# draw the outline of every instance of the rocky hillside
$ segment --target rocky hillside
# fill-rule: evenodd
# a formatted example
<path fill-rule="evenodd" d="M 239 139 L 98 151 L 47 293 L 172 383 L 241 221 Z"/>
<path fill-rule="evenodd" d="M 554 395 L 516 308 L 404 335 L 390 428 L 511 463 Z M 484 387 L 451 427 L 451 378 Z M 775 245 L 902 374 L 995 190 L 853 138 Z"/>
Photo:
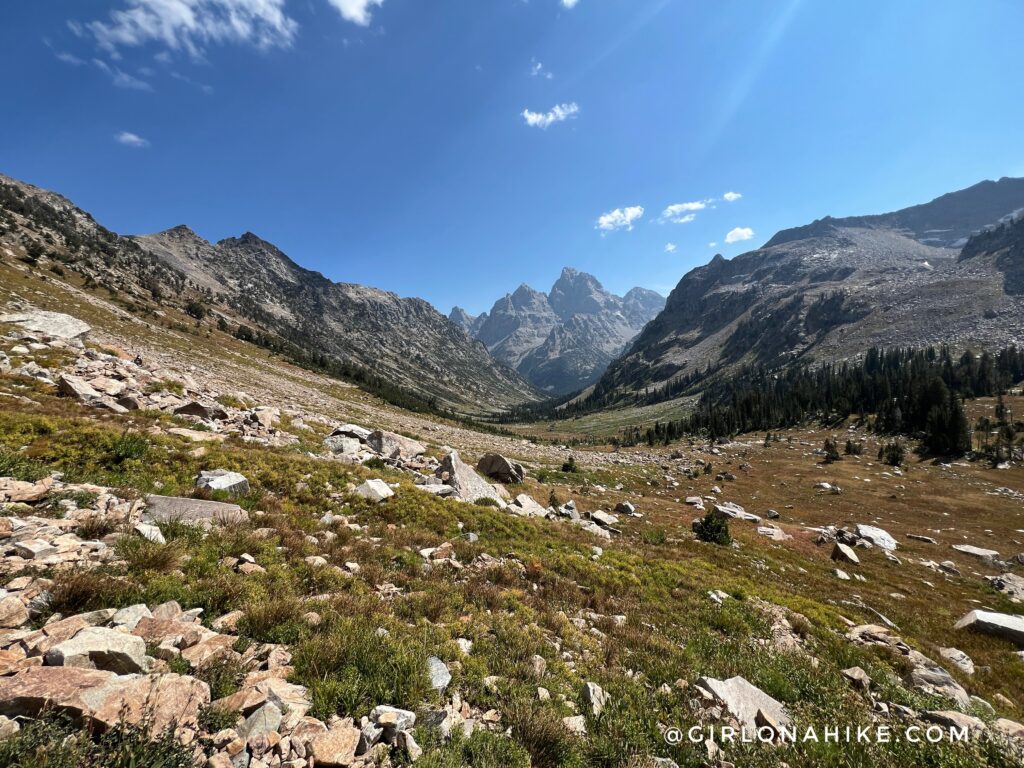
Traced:
<path fill-rule="evenodd" d="M 406 298 L 365 286 L 332 282 L 319 273 L 304 269 L 273 245 L 250 233 L 211 244 L 184 226 L 141 237 L 123 237 L 107 230 L 62 196 L 0 176 L 0 218 L 11 257 L 23 250 L 28 260 L 84 275 L 88 287 L 94 286 L 119 295 L 132 312 L 157 316 L 168 306 L 184 307 L 196 320 L 244 334 L 248 338 L 319 367 L 335 367 L 383 382 L 392 390 L 407 392 L 421 403 L 467 411 L 519 403 L 536 397 L 531 387 L 513 371 L 496 362 L 481 345 L 469 339 L 422 299 Z"/>
<path fill-rule="evenodd" d="M 547 295 L 525 284 L 496 302 L 490 312 L 473 317 L 457 306 L 448 318 L 484 343 L 496 358 L 513 367 L 537 387 L 551 394 L 562 394 L 580 389 L 592 383 L 643 327 L 664 305 L 664 298 L 653 291 L 634 287 L 622 298 L 609 292 L 591 275 L 566 267 Z"/>
<path fill-rule="evenodd" d="M 887 214 L 840 219 L 824 218 L 804 227 L 781 231 L 762 247 L 727 261 L 718 254 L 710 263 L 686 274 L 671 294 L 663 312 L 645 328 L 626 354 L 612 365 L 594 390 L 605 403 L 688 374 L 710 371 L 725 374 L 746 365 L 777 366 L 793 360 L 833 360 L 854 357 L 872 346 L 888 347 L 951 344 L 956 348 L 1003 347 L 1024 339 L 1024 303 L 1020 290 L 1020 272 L 1019 225 L 1011 222 L 1024 207 L 1024 178 L 982 183 L 922 205 Z"/>

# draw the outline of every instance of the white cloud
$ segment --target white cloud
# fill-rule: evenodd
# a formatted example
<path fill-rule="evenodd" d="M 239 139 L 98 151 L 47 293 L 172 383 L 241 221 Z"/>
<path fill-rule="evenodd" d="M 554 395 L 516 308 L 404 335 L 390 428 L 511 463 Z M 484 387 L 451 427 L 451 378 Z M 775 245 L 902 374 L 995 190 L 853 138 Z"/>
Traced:
<path fill-rule="evenodd" d="M 297 22 L 286 15 L 284 8 L 285 0 L 127 0 L 127 8 L 112 10 L 107 21 L 95 21 L 86 25 L 101 47 L 113 53 L 120 47 L 132 47 L 154 42 L 175 50 L 183 50 L 193 55 L 200 55 L 205 45 L 212 43 L 250 43 L 262 48 L 291 46 L 298 28 Z"/>
<path fill-rule="evenodd" d="M 553 73 L 545 69 L 543 63 L 535 59 L 531 59 L 530 75 L 534 77 L 542 77 L 549 80 L 553 78 Z"/>
<path fill-rule="evenodd" d="M 601 215 L 597 221 L 596 228 L 606 232 L 622 229 L 630 232 L 633 228 L 633 223 L 643 217 L 644 211 L 643 206 L 629 206 L 631 207 L 618 208 Z"/>
<path fill-rule="evenodd" d="M 713 248 L 717 247 L 717 242 L 711 241 L 713 242 L 709 242 L 708 245 L 709 248 Z"/>
<path fill-rule="evenodd" d="M 669 242 L 664 247 L 664 253 L 672 253 L 676 252 L 677 248 L 676 244 Z"/>
<path fill-rule="evenodd" d="M 93 59 L 93 64 L 101 71 L 109 76 L 116 87 L 133 90 L 152 91 L 153 89 L 149 82 L 126 72 L 99 59 Z"/>
<path fill-rule="evenodd" d="M 672 204 L 665 208 L 661 215 L 661 221 L 675 223 L 679 224 L 692 222 L 696 217 L 696 212 L 705 209 L 712 200 L 705 200 Z"/>
<path fill-rule="evenodd" d="M 134 133 L 126 131 L 123 131 L 115 135 L 114 139 L 119 143 L 126 146 L 134 148 L 145 148 L 150 146 L 150 142 Z"/>
<path fill-rule="evenodd" d="M 370 7 L 380 7 L 385 0 L 328 0 L 328 2 L 338 10 L 345 19 L 361 26 L 368 26 L 371 20 Z"/>
<path fill-rule="evenodd" d="M 728 202 L 734 202 L 742 198 L 742 194 L 733 191 L 729 191 L 723 195 L 723 199 Z"/>
<path fill-rule="evenodd" d="M 546 129 L 553 124 L 565 121 L 576 116 L 580 110 L 578 105 L 575 102 L 571 103 L 565 103 L 557 105 L 549 111 L 545 113 L 540 113 L 534 112 L 525 108 L 521 114 L 527 125 L 531 127 L 538 127 L 542 129 Z"/>
<path fill-rule="evenodd" d="M 82 59 L 68 52 L 60 52 L 56 54 L 57 59 L 65 63 L 75 66 L 79 66 L 85 63 Z"/>
<path fill-rule="evenodd" d="M 572 9 L 577 5 L 579 0 L 561 0 L 561 5 L 568 9 Z"/>
<path fill-rule="evenodd" d="M 725 242 L 728 244 L 732 244 L 737 242 L 751 240 L 754 236 L 754 231 L 748 227 L 736 227 L 728 232 L 725 237 Z"/>
<path fill-rule="evenodd" d="M 77 35 L 91 34 L 102 48 L 114 55 L 121 48 L 156 43 L 173 50 L 182 50 L 196 57 L 201 56 L 205 47 L 210 44 L 237 43 L 251 44 L 261 48 L 288 47 L 293 43 L 299 28 L 298 22 L 287 14 L 285 7 L 288 0 L 122 0 L 122 7 L 111 11 L 107 19 L 94 21 L 84 25 L 69 20 L 68 27 Z M 371 21 L 371 9 L 382 6 L 384 0 L 326 0 L 346 20 L 361 26 L 368 26 Z"/>

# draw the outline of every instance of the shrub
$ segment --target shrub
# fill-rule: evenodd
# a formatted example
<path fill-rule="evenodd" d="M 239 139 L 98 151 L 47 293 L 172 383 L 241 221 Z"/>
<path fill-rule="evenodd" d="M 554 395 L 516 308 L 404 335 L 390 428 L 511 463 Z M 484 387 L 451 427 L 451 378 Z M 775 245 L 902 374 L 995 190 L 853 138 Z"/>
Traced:
<path fill-rule="evenodd" d="M 579 471 L 576 461 L 574 456 L 570 456 L 568 460 L 564 462 L 560 470 L 565 473 L 575 473 Z"/>
<path fill-rule="evenodd" d="M 704 518 L 693 523 L 693 531 L 700 540 L 714 544 L 727 545 L 731 544 L 727 516 L 718 510 L 713 509 L 706 514 Z"/>
<path fill-rule="evenodd" d="M 496 499 L 489 497 L 482 497 L 475 500 L 474 504 L 478 506 L 491 507 L 498 507 L 499 503 Z"/>
<path fill-rule="evenodd" d="M 665 543 L 667 539 L 667 535 L 665 530 L 661 528 L 645 529 L 641 534 L 641 538 L 644 543 L 654 545 L 660 545 Z"/>
<path fill-rule="evenodd" d="M 308 626 L 302 618 L 305 609 L 297 599 L 291 598 L 275 597 L 250 603 L 245 609 L 245 614 L 239 623 L 239 630 L 241 634 L 261 642 L 294 644 L 307 634 Z"/>
<path fill-rule="evenodd" d="M 825 440 L 823 448 L 825 455 L 825 463 L 832 463 L 841 459 L 837 442 L 832 438 L 830 437 Z"/>
<path fill-rule="evenodd" d="M 848 439 L 845 445 L 845 454 L 850 455 L 858 456 L 863 453 L 864 447 L 863 443 L 858 442 Z"/>
<path fill-rule="evenodd" d="M 111 453 L 114 464 L 119 465 L 128 460 L 142 460 L 149 451 L 149 443 L 143 435 L 127 430 L 112 442 Z"/>
<path fill-rule="evenodd" d="M 208 733 L 213 734 L 228 728 L 233 728 L 238 724 L 240 717 L 238 713 L 220 706 L 208 705 L 199 710 L 198 723 L 201 728 Z"/>
<path fill-rule="evenodd" d="M 381 457 L 372 457 L 363 462 L 364 467 L 374 470 L 383 470 L 387 468 L 386 462 Z"/>
<path fill-rule="evenodd" d="M 906 450 L 902 443 L 898 441 L 893 441 L 882 445 L 879 450 L 878 456 L 878 460 L 890 466 L 898 467 L 904 463 L 906 455 Z"/>
<path fill-rule="evenodd" d="M 517 701 L 507 708 L 508 721 L 513 735 L 519 743 L 525 745 L 530 754 L 531 764 L 537 768 L 555 768 L 571 762 L 577 750 L 579 740 L 567 730 L 560 715 L 553 709 L 539 704 Z"/>
<path fill-rule="evenodd" d="M 117 530 L 117 523 L 110 518 L 105 517 L 99 514 L 94 514 L 86 517 L 79 522 L 75 533 L 83 540 L 99 540 L 112 533 Z"/>
<path fill-rule="evenodd" d="M 247 672 L 246 666 L 229 654 L 221 654 L 206 662 L 192 672 L 193 676 L 208 684 L 211 694 L 211 700 L 215 701 L 235 693 L 239 688 Z"/>
<path fill-rule="evenodd" d="M 122 607 L 138 601 L 138 590 L 126 580 L 98 570 L 72 571 L 57 575 L 51 588 L 48 608 L 52 612 L 70 615 L 111 607 Z"/>
<path fill-rule="evenodd" d="M 87 729 L 74 727 L 66 716 L 49 715 L 26 724 L 18 733 L 0 742 L 0 764 L 8 768 L 136 768 L 141 765 L 150 768 L 195 768 L 192 749 L 179 743 L 170 730 L 155 736 L 147 724 L 133 725 L 118 724 L 93 741 Z"/>
<path fill-rule="evenodd" d="M 185 554 L 185 545 L 180 541 L 174 541 L 163 544 L 150 541 L 140 536 L 129 535 L 121 538 L 117 543 L 116 550 L 118 556 L 125 560 L 130 570 L 134 572 L 144 572 L 148 571 L 162 573 L 177 569 L 183 561 Z"/>

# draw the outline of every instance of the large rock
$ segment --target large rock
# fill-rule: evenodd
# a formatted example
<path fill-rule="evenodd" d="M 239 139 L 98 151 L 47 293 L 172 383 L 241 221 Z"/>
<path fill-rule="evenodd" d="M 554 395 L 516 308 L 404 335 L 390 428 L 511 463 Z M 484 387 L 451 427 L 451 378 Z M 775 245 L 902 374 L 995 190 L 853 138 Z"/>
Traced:
<path fill-rule="evenodd" d="M 248 513 L 237 505 L 233 504 L 188 498 L 151 495 L 147 497 L 147 508 L 142 520 L 146 522 L 164 523 L 177 521 L 186 523 L 211 524 L 237 524 L 248 520 Z"/>
<path fill-rule="evenodd" d="M 209 688 L 205 683 L 194 678 L 175 674 L 120 676 L 108 671 L 74 668 L 42 666 L 26 669 L 11 677 L 5 678 L 0 686 L 0 715 L 11 717 L 36 717 L 44 710 L 68 714 L 75 722 L 94 725 L 103 730 L 120 723 L 137 724 L 146 719 L 155 734 L 170 728 L 195 727 L 199 710 L 210 702 Z"/>
<path fill-rule="evenodd" d="M 0 629 L 17 628 L 29 620 L 29 613 L 27 608 L 23 602 L 17 596 L 9 595 L 0 600 Z"/>
<path fill-rule="evenodd" d="M 101 394 L 87 382 L 80 377 L 68 374 L 62 374 L 58 380 L 58 390 L 61 395 L 72 398 L 83 403 L 90 403 L 100 398 Z"/>
<path fill-rule="evenodd" d="M 361 442 L 365 442 L 371 434 L 371 430 L 354 424 L 346 424 L 336 427 L 328 437 L 347 437 L 356 439 Z"/>
<path fill-rule="evenodd" d="M 610 699 L 609 695 L 605 690 L 595 683 L 591 682 L 587 682 L 584 687 L 583 692 L 583 699 L 595 717 L 600 716 Z"/>
<path fill-rule="evenodd" d="M 994 550 L 977 547 L 972 545 L 961 544 L 952 545 L 952 549 L 964 554 L 986 560 L 999 559 L 999 552 Z"/>
<path fill-rule="evenodd" d="M 0 323 L 10 323 L 15 324 L 28 331 L 55 339 L 67 340 L 85 337 L 91 330 L 90 326 L 84 322 L 68 315 L 55 312 L 39 310 L 33 310 L 25 312 L 0 315 Z"/>
<path fill-rule="evenodd" d="M 910 668 L 907 680 L 912 687 L 929 695 L 944 697 L 955 700 L 960 707 L 967 707 L 970 702 L 970 697 L 964 688 L 957 683 L 947 671 L 931 659 L 911 647 L 898 636 L 893 634 L 889 628 L 878 625 L 859 625 L 847 632 L 847 638 L 856 643 L 864 645 L 878 645 L 888 647 L 895 655 L 904 657 Z"/>
<path fill-rule="evenodd" d="M 434 656 L 427 658 L 427 671 L 430 679 L 431 687 L 438 691 L 443 691 L 452 680 L 452 675 L 442 660 Z"/>
<path fill-rule="evenodd" d="M 22 502 L 33 503 L 41 500 L 52 490 L 53 480 L 50 476 L 36 482 L 20 481 L 13 478 L 0 478 L 0 502 Z"/>
<path fill-rule="evenodd" d="M 334 454 L 345 455 L 350 455 L 358 453 L 364 446 L 358 438 L 342 435 L 332 435 L 324 439 L 324 446 Z"/>
<path fill-rule="evenodd" d="M 359 743 L 361 733 L 359 729 L 349 725 L 339 725 L 313 738 L 310 745 L 310 752 L 318 768 L 346 768 L 354 762 L 356 749 Z"/>
<path fill-rule="evenodd" d="M 46 652 L 44 659 L 46 665 L 104 670 L 120 674 L 144 673 L 149 667 L 149 660 L 146 656 L 146 643 L 141 637 L 111 629 L 100 627 L 87 627 L 79 632 L 70 639 L 55 645 Z"/>
<path fill-rule="evenodd" d="M 214 491 L 224 491 L 233 496 L 240 496 L 249 493 L 250 487 L 248 480 L 245 476 L 237 472 L 220 469 L 209 471 L 202 471 L 196 482 L 196 487 L 208 489 Z"/>
<path fill-rule="evenodd" d="M 453 449 L 442 461 L 436 472 L 437 476 L 455 489 L 455 495 L 466 501 L 473 502 L 482 499 L 491 499 L 497 503 L 500 508 L 505 508 L 506 504 L 499 492 L 460 458 L 458 452 Z"/>
<path fill-rule="evenodd" d="M 400 459 L 411 459 L 426 453 L 426 447 L 414 440 L 398 434 L 378 429 L 368 435 L 366 439 L 367 444 L 376 452 L 385 458 Z"/>
<path fill-rule="evenodd" d="M 212 421 L 215 420 L 226 420 L 228 416 L 227 410 L 215 403 L 205 404 L 198 401 L 191 401 L 173 410 L 175 415 L 186 415 Z"/>
<path fill-rule="evenodd" d="M 731 502 L 714 504 L 714 509 L 728 517 L 758 524 L 762 523 L 762 518 L 751 513 L 746 512 L 744 508 L 738 504 Z"/>
<path fill-rule="evenodd" d="M 507 506 L 507 510 L 523 517 L 543 517 L 547 515 L 548 510 L 527 494 L 520 494 Z"/>
<path fill-rule="evenodd" d="M 1024 648 L 1024 616 L 1004 614 L 980 610 L 972 610 L 956 623 L 955 629 L 969 629 L 1003 638 Z"/>
<path fill-rule="evenodd" d="M 736 676 L 725 681 L 712 678 L 700 678 L 695 685 L 706 691 L 719 702 L 750 732 L 754 732 L 758 726 L 757 720 L 759 711 L 763 712 L 771 721 L 781 726 L 790 724 L 790 718 L 783 704 L 779 702 L 740 676 Z"/>
<path fill-rule="evenodd" d="M 864 524 L 858 524 L 855 529 L 856 535 L 860 538 L 864 539 L 876 546 L 888 551 L 893 551 L 897 549 L 899 543 L 886 531 L 878 527 Z"/>
<path fill-rule="evenodd" d="M 846 562 L 852 564 L 859 564 L 860 562 L 858 557 L 851 547 L 836 541 L 830 558 L 834 561 Z"/>
<path fill-rule="evenodd" d="M 355 489 L 356 494 L 373 502 L 379 503 L 395 495 L 393 489 L 384 481 L 380 479 L 371 479 L 366 481 Z"/>
<path fill-rule="evenodd" d="M 521 464 L 514 462 L 498 453 L 488 453 L 481 458 L 477 465 L 477 470 L 485 476 L 506 483 L 521 483 L 525 477 L 525 472 Z"/>
<path fill-rule="evenodd" d="M 1014 602 L 1024 602 L 1024 578 L 1015 574 L 1009 573 L 1005 573 L 994 577 L 987 577 L 993 588 L 1003 593 Z"/>

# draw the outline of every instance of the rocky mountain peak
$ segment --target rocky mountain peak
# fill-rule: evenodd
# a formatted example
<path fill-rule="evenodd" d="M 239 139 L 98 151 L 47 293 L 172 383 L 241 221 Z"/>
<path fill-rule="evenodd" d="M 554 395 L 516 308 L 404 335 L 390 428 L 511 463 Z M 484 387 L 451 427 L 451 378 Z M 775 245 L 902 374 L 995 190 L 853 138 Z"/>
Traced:
<path fill-rule="evenodd" d="M 180 242 L 187 243 L 192 243 L 209 246 L 210 243 L 185 224 L 180 224 L 176 226 L 159 233 L 156 235 Z"/>
<path fill-rule="evenodd" d="M 495 357 L 513 367 L 538 387 L 557 394 L 580 389 L 592 381 L 664 305 L 664 298 L 650 290 L 635 287 L 623 299 L 608 292 L 593 275 L 566 266 L 547 295 L 523 283 L 513 292 L 496 301 L 491 311 L 467 322 L 468 314 L 453 310 L 451 319 L 484 343 Z"/>
<path fill-rule="evenodd" d="M 548 301 L 561 320 L 565 321 L 578 314 L 594 314 L 610 309 L 614 311 L 617 297 L 612 296 L 593 275 L 567 267 L 562 270 L 561 274 L 548 295 Z"/>

